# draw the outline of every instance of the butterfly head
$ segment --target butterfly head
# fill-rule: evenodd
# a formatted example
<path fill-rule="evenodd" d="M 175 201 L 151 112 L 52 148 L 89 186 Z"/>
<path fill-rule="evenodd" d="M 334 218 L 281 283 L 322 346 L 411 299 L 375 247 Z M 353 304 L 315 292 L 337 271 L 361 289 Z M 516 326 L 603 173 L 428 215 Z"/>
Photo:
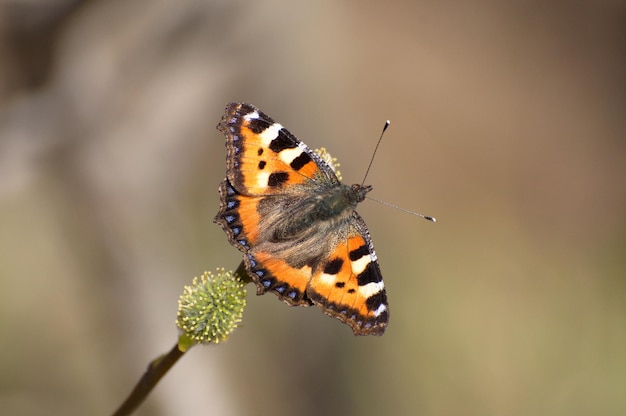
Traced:
<path fill-rule="evenodd" d="M 356 204 L 362 202 L 365 198 L 367 193 L 368 193 L 374 188 L 370 185 L 352 184 L 351 188 L 356 200 Z"/>

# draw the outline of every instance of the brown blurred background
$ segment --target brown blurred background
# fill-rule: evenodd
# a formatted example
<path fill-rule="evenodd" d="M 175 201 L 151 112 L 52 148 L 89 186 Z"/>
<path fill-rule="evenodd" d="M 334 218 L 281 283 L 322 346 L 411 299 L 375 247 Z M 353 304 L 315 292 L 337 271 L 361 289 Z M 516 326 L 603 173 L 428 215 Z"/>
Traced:
<path fill-rule="evenodd" d="M 217 267 L 235 268 L 242 257 L 212 220 L 219 206 L 217 187 L 225 172 L 224 138 L 215 128 L 228 101 L 248 101 L 274 117 L 312 147 L 326 146 L 339 161 L 346 182 L 360 182 L 385 119 L 392 122 L 369 177 L 376 198 L 438 217 L 435 225 L 366 200 L 359 208 L 373 235 L 390 299 L 391 323 L 384 337 L 353 338 L 350 329 L 313 308 L 289 308 L 271 295 L 255 297 L 251 285 L 243 325 L 224 345 L 195 348 L 164 378 L 137 415 L 622 415 L 626 408 L 626 7 L 622 1 L 521 1 L 316 2 L 4 0 L 0 7 L 0 415 L 109 415 L 126 396 L 149 361 L 175 344 L 177 298 L 193 277 Z"/>

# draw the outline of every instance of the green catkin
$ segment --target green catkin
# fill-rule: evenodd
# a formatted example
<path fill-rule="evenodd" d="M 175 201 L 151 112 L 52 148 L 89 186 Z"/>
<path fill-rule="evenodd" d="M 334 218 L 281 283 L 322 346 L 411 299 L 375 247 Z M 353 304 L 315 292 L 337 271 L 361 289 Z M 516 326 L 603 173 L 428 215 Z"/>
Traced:
<path fill-rule="evenodd" d="M 246 305 L 244 283 L 232 272 L 226 272 L 222 269 L 218 269 L 216 274 L 205 272 L 200 278 L 194 277 L 191 286 L 186 286 L 179 300 L 179 305 L 177 317 L 177 325 L 183 332 L 180 338 L 179 345 L 185 349 L 196 343 L 218 343 L 224 341 L 241 322 L 243 311 Z"/>

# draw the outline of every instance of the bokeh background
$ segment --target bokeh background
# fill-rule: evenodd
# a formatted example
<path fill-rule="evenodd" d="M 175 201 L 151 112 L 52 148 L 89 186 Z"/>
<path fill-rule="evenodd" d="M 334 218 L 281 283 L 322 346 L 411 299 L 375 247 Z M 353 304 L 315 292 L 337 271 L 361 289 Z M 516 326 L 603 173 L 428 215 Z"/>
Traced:
<path fill-rule="evenodd" d="M 249 101 L 282 123 L 311 147 L 326 146 L 339 161 L 346 182 L 360 182 L 385 119 L 392 121 L 368 179 L 376 198 L 437 217 L 435 225 L 367 200 L 359 208 L 373 236 L 390 299 L 391 321 L 384 337 L 353 337 L 350 328 L 312 308 L 290 308 L 271 295 L 257 297 L 250 285 L 243 325 L 224 345 L 193 348 L 164 379 L 136 414 L 153 415 L 622 415 L 626 406 L 626 8 L 623 1 L 427 1 L 405 2 L 343 1 L 247 1 L 5 0 L 0 5 L 0 415 L 109 415 L 127 395 L 150 360 L 173 347 L 178 333 L 174 325 L 178 296 L 193 277 L 217 267 L 235 268 L 242 257 L 212 220 L 219 206 L 217 187 L 226 172 L 224 138 L 215 128 L 228 101 Z"/>

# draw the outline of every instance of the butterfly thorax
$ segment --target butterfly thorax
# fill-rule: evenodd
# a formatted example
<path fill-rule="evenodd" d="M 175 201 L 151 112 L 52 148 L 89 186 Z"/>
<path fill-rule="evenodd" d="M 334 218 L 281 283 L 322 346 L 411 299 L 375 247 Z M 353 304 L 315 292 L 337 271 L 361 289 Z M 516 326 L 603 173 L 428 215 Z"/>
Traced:
<path fill-rule="evenodd" d="M 265 202 L 273 207 L 279 205 L 282 209 L 278 211 L 274 208 L 270 210 L 281 215 L 270 215 L 268 211 L 264 217 L 273 224 L 267 224 L 269 229 L 274 230 L 270 240 L 275 242 L 284 241 L 300 238 L 305 234 L 312 232 L 314 228 L 330 229 L 337 224 L 346 221 L 351 218 L 358 203 L 363 201 L 367 193 L 373 189 L 370 185 L 364 186 L 357 184 L 351 186 L 342 184 L 333 184 L 333 186 L 318 188 L 314 193 L 308 192 L 308 196 L 303 198 L 301 194 L 293 196 L 285 195 L 269 198 L 262 202 L 259 207 L 262 211 Z"/>
<path fill-rule="evenodd" d="M 315 208 L 312 213 L 313 221 L 324 221 L 331 220 L 335 218 L 339 218 L 345 213 L 350 214 L 356 208 L 357 204 L 363 201 L 367 192 L 373 188 L 370 186 L 363 186 L 356 184 L 350 186 L 342 184 L 329 188 L 313 197 Z"/>

